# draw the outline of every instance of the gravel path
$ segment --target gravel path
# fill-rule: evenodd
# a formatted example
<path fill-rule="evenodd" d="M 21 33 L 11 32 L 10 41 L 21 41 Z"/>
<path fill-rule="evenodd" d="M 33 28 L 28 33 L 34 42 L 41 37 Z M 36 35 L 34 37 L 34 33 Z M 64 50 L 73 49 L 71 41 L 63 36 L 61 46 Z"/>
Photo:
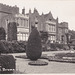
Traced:
<path fill-rule="evenodd" d="M 29 63 L 30 61 L 31 60 L 27 59 L 16 58 L 16 70 L 22 72 L 23 74 L 27 74 L 25 73 L 30 74 L 44 74 L 57 73 L 75 73 L 75 64 L 73 63 L 67 63 L 59 62 L 55 62 L 49 61 L 45 59 L 38 59 L 40 60 L 48 62 L 48 65 L 44 66 L 34 66 L 28 65 L 28 61 Z M 43 52 L 43 54 L 47 54 L 48 56 L 52 56 L 56 53 L 60 53 L 65 52 L 63 53 L 73 52 L 71 51 L 53 51 L 49 52 Z M 13 57 L 21 55 L 26 55 L 26 53 L 15 53 L 11 55 L 15 56 Z"/>

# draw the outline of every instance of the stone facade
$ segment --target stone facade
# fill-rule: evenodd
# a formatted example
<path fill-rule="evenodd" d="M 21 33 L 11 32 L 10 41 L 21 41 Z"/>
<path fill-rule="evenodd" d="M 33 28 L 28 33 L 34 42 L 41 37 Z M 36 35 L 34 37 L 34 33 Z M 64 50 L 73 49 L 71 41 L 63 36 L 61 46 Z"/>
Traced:
<path fill-rule="evenodd" d="M 6 24 L 8 21 L 7 17 L 10 17 L 8 18 L 12 19 L 10 18 L 14 16 L 11 16 L 19 13 L 19 8 L 16 6 L 11 7 L 11 6 L 3 4 L 0 3 L 0 27 L 4 27 L 5 30 L 8 30 L 6 28 Z"/>
<path fill-rule="evenodd" d="M 17 27 L 17 40 L 20 41 L 27 41 L 29 36 L 29 17 L 27 15 L 23 14 L 16 14 L 14 15 L 5 17 L 8 19 L 8 22 L 6 26 L 11 22 L 16 22 L 18 24 Z M 8 29 L 7 26 L 6 28 Z"/>
<path fill-rule="evenodd" d="M 29 14 L 26 15 L 29 15 L 30 19 L 29 17 L 30 30 L 31 32 L 31 27 L 33 26 L 37 27 L 38 31 L 41 31 L 48 32 L 48 37 L 49 35 L 48 40 L 50 40 L 51 43 L 55 42 L 62 43 L 62 40 L 65 45 L 66 43 L 66 35 L 64 34 L 68 33 L 68 24 L 69 23 L 65 22 L 58 23 L 58 16 L 55 20 L 53 17 L 51 12 L 47 13 L 49 14 L 43 14 L 42 12 L 42 15 L 39 15 L 38 11 L 34 8 L 34 12 L 32 14 L 30 9 L 29 11 Z"/>
<path fill-rule="evenodd" d="M 66 34 L 68 33 L 68 23 L 66 22 L 61 22 L 60 24 L 59 22 L 58 31 L 58 39 L 59 43 L 62 43 L 67 44 Z"/>
<path fill-rule="evenodd" d="M 8 31 L 8 25 L 10 22 L 14 22 L 18 23 L 17 30 L 17 39 L 18 41 L 22 40 L 23 41 L 27 41 L 28 40 L 29 32 L 29 18 L 26 14 L 25 16 L 25 9 L 22 9 L 22 14 L 19 13 L 19 8 L 16 6 L 11 7 L 11 6 L 3 4 L 0 4 L 0 27 L 3 27 L 5 29 L 6 33 L 6 40 L 8 38 L 8 34 L 7 29 Z"/>
<path fill-rule="evenodd" d="M 21 14 L 16 14 L 15 17 L 15 22 L 19 24 L 17 27 L 17 40 L 20 41 L 27 41 L 29 36 L 29 17 L 27 15 Z"/>
<path fill-rule="evenodd" d="M 54 42 L 56 42 L 57 36 L 57 24 L 58 26 L 57 22 L 58 24 L 58 19 L 54 19 L 51 12 L 47 13 L 49 14 L 43 14 L 42 12 L 42 16 L 41 14 L 40 16 L 38 12 L 35 8 L 33 13 L 29 12 L 30 22 L 30 27 L 34 26 L 37 27 L 38 31 L 41 31 L 48 32 L 49 37 L 48 40 L 49 40 L 53 43 Z"/>
<path fill-rule="evenodd" d="M 29 34 L 31 31 L 32 27 L 35 27 L 33 26 L 37 27 L 38 31 L 41 32 L 39 31 L 48 32 L 48 37 L 49 35 L 48 40 L 50 40 L 51 43 L 55 42 L 62 43 L 66 44 L 66 33 L 68 33 L 68 24 L 69 23 L 65 22 L 58 23 L 58 18 L 54 19 L 52 13 L 50 12 L 47 14 L 43 14 L 43 12 L 40 16 L 38 12 L 34 7 L 34 9 L 33 14 L 30 9 L 29 12 L 30 13 L 25 14 L 25 9 L 22 9 L 22 14 L 19 13 L 19 8 L 17 6 L 13 6 L 13 7 L 7 5 L 1 4 L 0 5 L 0 27 L 3 27 L 8 35 L 7 29 L 8 31 L 7 25 L 8 27 L 9 22 L 14 22 L 18 23 L 17 30 L 17 38 L 20 42 L 20 40 L 27 41 L 28 39 Z"/>

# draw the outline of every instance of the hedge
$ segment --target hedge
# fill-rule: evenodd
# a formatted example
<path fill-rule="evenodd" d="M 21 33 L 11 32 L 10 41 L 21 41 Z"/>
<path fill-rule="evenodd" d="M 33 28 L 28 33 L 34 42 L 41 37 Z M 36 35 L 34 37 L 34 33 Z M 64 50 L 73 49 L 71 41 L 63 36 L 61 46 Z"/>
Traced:
<path fill-rule="evenodd" d="M 54 43 L 50 43 L 48 44 L 42 44 L 42 50 L 45 51 L 53 51 L 64 50 L 68 50 L 69 49 L 67 45 L 63 44 Z"/>
<path fill-rule="evenodd" d="M 13 41 L 9 41 L 1 40 L 0 43 L 0 53 L 16 53 L 25 52 L 26 50 L 26 44 L 25 44 L 22 42 Z"/>
<path fill-rule="evenodd" d="M 9 69 L 15 69 L 16 68 L 15 64 L 15 60 L 13 56 L 11 55 L 0 55 L 0 64 L 2 65 L 0 65 L 2 68 Z"/>

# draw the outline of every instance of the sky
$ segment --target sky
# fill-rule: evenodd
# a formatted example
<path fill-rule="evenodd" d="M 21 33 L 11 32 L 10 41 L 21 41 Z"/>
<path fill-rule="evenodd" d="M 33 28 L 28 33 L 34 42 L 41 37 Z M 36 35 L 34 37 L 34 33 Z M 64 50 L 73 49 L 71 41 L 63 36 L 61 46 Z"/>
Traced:
<path fill-rule="evenodd" d="M 0 4 L 1 3 L 12 6 L 18 5 L 16 6 L 19 7 L 20 11 L 21 14 L 22 10 L 21 12 L 22 8 L 25 8 L 25 13 L 28 13 L 30 8 L 33 13 L 34 8 L 36 8 L 38 10 L 39 14 L 42 14 L 42 12 L 45 14 L 49 13 L 51 11 L 52 14 L 55 19 L 58 17 L 59 21 L 59 23 L 62 22 L 68 22 L 69 29 L 74 30 L 75 30 L 75 0 L 0 0 Z"/>

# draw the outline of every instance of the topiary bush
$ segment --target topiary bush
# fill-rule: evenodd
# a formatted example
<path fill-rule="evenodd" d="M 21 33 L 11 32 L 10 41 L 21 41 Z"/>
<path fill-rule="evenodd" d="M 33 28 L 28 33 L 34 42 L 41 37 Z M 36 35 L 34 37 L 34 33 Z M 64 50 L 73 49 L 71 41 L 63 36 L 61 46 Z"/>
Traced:
<path fill-rule="evenodd" d="M 33 28 L 33 29 L 29 37 L 26 48 L 26 53 L 27 57 L 31 60 L 36 60 L 41 57 L 42 51 L 41 39 L 39 33 L 36 28 Z"/>
<path fill-rule="evenodd" d="M 6 33 L 4 28 L 2 27 L 0 27 L 0 40 L 5 40 L 6 38 Z"/>
<path fill-rule="evenodd" d="M 2 69 L 4 68 L 7 69 L 15 69 L 16 68 L 15 64 L 15 60 L 13 56 L 11 55 L 1 55 L 0 57 L 0 61 Z"/>
<path fill-rule="evenodd" d="M 7 37 L 8 41 L 17 40 L 17 25 L 19 25 L 15 22 L 10 22 L 8 25 L 8 39 Z"/>

